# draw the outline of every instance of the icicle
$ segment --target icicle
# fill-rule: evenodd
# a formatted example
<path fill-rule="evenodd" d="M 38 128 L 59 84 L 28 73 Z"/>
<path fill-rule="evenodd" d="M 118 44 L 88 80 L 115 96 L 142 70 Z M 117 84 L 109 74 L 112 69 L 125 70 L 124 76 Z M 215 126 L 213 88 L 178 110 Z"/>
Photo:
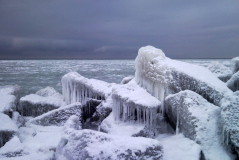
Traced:
<path fill-rule="evenodd" d="M 176 136 L 179 132 L 179 110 L 177 105 L 177 118 L 176 131 Z"/>

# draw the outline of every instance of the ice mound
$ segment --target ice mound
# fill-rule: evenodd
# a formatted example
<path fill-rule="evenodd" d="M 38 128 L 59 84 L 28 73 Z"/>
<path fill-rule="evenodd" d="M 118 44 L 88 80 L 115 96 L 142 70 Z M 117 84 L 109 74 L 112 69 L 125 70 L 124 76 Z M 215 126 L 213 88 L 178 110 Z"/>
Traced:
<path fill-rule="evenodd" d="M 61 81 L 62 83 L 62 91 L 64 99 L 67 104 L 75 103 L 76 102 L 80 102 L 84 105 L 87 102 L 88 98 L 103 100 L 107 98 L 111 92 L 112 86 L 113 85 L 106 82 L 94 79 L 89 79 L 82 76 L 76 72 L 70 72 L 63 76 Z"/>
<path fill-rule="evenodd" d="M 126 77 L 121 80 L 120 84 L 126 84 L 131 81 L 134 77 L 133 77 L 129 76 L 131 77 Z"/>
<path fill-rule="evenodd" d="M 29 121 L 28 123 L 32 123 L 37 125 L 48 126 L 63 126 L 68 119 L 73 115 L 75 115 L 79 117 L 81 120 L 81 113 L 82 115 L 81 109 L 82 111 L 82 107 L 81 103 L 77 102 L 78 103 L 75 103 L 53 110 L 41 115 L 30 120 Z"/>
<path fill-rule="evenodd" d="M 84 159 L 99 159 L 103 160 L 110 159 L 152 159 L 163 160 L 163 148 L 159 142 L 159 141 L 151 139 L 139 137 L 135 138 L 136 137 L 127 137 L 115 136 L 107 134 L 100 132 L 88 130 L 84 129 L 85 130 L 76 130 L 72 132 L 67 136 L 62 139 L 57 148 L 56 155 L 56 159 L 69 159 L 73 160 Z"/>
<path fill-rule="evenodd" d="M 176 133 L 183 133 L 187 137 L 195 141 L 202 146 L 203 153 L 205 154 L 206 159 L 212 160 L 215 159 L 222 160 L 231 159 L 224 149 L 221 145 L 221 136 L 220 136 L 222 128 L 218 121 L 220 112 L 220 108 L 208 102 L 201 96 L 194 92 L 187 90 L 180 92 L 176 94 L 170 95 L 166 98 L 166 112 L 170 122 L 176 129 Z"/>
<path fill-rule="evenodd" d="M 10 116 L 11 116 L 11 113 L 17 109 L 17 106 L 19 101 L 20 87 L 16 85 L 14 86 L 9 85 L 7 86 L 0 86 L 0 113 L 4 113 Z"/>
<path fill-rule="evenodd" d="M 232 70 L 224 65 L 218 62 L 211 62 L 207 67 L 211 72 L 215 74 L 218 78 L 224 82 L 228 81 L 232 75 Z"/>
<path fill-rule="evenodd" d="M 239 91 L 235 92 L 234 91 L 233 95 L 226 97 L 223 100 L 222 98 L 221 105 L 222 108 L 221 113 L 221 119 L 223 126 L 223 140 L 226 145 L 230 145 L 233 151 L 237 153 L 238 156 L 239 154 Z"/>
<path fill-rule="evenodd" d="M 0 147 L 1 147 L 12 138 L 14 134 L 16 134 L 18 128 L 14 123 L 9 117 L 9 116 L 6 115 L 2 113 L 0 113 Z"/>
<path fill-rule="evenodd" d="M 231 60 L 231 65 L 234 73 L 238 72 L 239 70 L 239 57 L 236 57 Z"/>
<path fill-rule="evenodd" d="M 32 94 L 28 95 L 25 96 L 20 99 L 20 102 L 19 113 L 20 111 L 23 116 L 31 116 L 35 117 L 47 112 L 65 105 L 65 103 L 63 100 L 62 96 L 56 91 L 52 88 L 51 87 L 47 87 L 36 92 L 36 94 Z"/>
<path fill-rule="evenodd" d="M 115 86 L 112 90 L 113 108 L 113 112 L 114 118 L 117 122 L 119 120 L 126 121 L 135 120 L 139 123 L 143 123 L 150 127 L 151 127 L 155 124 L 156 120 L 156 114 L 159 109 L 161 102 L 156 98 L 152 96 L 144 89 L 137 85 L 135 81 L 131 80 L 128 84 L 124 85 Z"/>
<path fill-rule="evenodd" d="M 136 72 L 135 73 L 135 79 L 138 84 L 144 88 L 155 97 L 159 99 L 162 103 L 161 107 L 163 108 L 164 104 L 164 99 L 168 94 L 173 93 L 177 93 L 183 90 L 191 90 L 201 95 L 210 102 L 216 104 L 214 105 L 219 105 L 220 100 L 227 94 L 231 94 L 231 92 L 225 84 L 221 81 L 212 73 L 204 67 L 169 59 L 170 58 L 165 58 L 161 52 L 155 52 L 156 49 L 151 47 L 142 47 L 139 51 L 135 61 Z M 151 49 L 152 53 L 147 51 Z M 143 50 L 146 48 L 147 52 Z"/>
<path fill-rule="evenodd" d="M 236 72 L 236 73 L 232 75 L 232 77 L 228 80 L 226 84 L 227 84 L 228 88 L 230 88 L 233 92 L 234 90 L 234 92 L 239 90 L 239 71 Z"/>

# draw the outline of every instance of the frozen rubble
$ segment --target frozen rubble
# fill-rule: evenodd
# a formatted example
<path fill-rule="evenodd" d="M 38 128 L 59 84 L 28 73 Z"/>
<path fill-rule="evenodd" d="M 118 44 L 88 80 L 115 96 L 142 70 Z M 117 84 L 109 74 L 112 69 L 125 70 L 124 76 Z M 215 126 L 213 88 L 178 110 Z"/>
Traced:
<path fill-rule="evenodd" d="M 4 146 L 4 144 L 10 140 L 16 133 L 18 128 L 14 122 L 9 118 L 10 117 L 2 113 L 0 113 L 0 147 Z"/>
<path fill-rule="evenodd" d="M 113 110 L 112 108 L 114 119 L 117 121 L 121 120 L 124 121 L 129 121 L 134 120 L 138 122 L 138 123 L 142 123 L 149 127 L 151 127 L 155 126 L 156 120 L 156 114 L 158 111 L 160 107 L 161 103 L 158 99 L 149 94 L 147 91 L 136 84 L 135 80 L 131 80 L 128 84 L 122 85 L 118 85 L 114 87 L 113 86 L 112 92 L 113 106 Z"/>
<path fill-rule="evenodd" d="M 230 88 L 233 92 L 234 90 L 234 92 L 239 90 L 239 71 L 236 72 L 236 73 L 232 75 L 232 76 L 226 83 L 229 89 Z"/>
<path fill-rule="evenodd" d="M 212 62 L 206 67 L 221 80 L 224 82 L 227 82 L 230 78 L 232 75 L 233 74 L 231 69 L 222 64 L 218 62 Z"/>
<path fill-rule="evenodd" d="M 18 85 L 12 86 L 13 85 L 8 85 L 6 86 L 0 86 L 0 113 L 3 113 L 9 115 L 11 117 L 12 112 L 16 110 L 17 109 L 18 101 L 19 103 L 20 87 Z"/>
<path fill-rule="evenodd" d="M 237 154 L 239 158 L 239 91 L 238 91 L 236 92 L 235 92 L 230 96 L 224 98 L 221 102 L 221 108 L 222 106 L 221 115 L 221 122 L 223 126 L 222 137 L 223 141 L 225 145 L 232 149 L 232 151 L 237 153 Z"/>
<path fill-rule="evenodd" d="M 96 99 L 100 100 L 104 100 L 105 99 L 110 95 L 113 84 L 110 84 L 106 82 L 99 80 L 93 79 L 89 79 L 82 76 L 79 73 L 75 72 L 70 72 L 63 76 L 61 81 L 62 83 L 62 90 L 64 101 L 68 104 L 70 104 L 76 102 L 80 102 L 84 105 L 87 102 L 88 98 Z"/>
<path fill-rule="evenodd" d="M 64 126 L 65 122 L 67 121 L 70 116 L 75 115 L 79 117 L 81 119 L 82 110 L 82 106 L 80 102 L 76 102 L 76 103 L 71 104 L 48 112 L 43 114 L 28 121 L 27 123 L 32 123 L 36 125 L 47 126 Z"/>
<path fill-rule="evenodd" d="M 159 99 L 162 103 L 161 107 L 164 111 L 164 98 L 169 94 L 173 93 L 177 93 L 183 90 L 191 90 L 201 95 L 210 102 L 216 105 L 219 105 L 221 99 L 227 94 L 231 94 L 231 90 L 220 80 L 210 71 L 207 68 L 170 59 L 166 57 L 162 50 L 155 48 L 151 46 L 147 46 L 139 49 L 138 56 L 136 57 L 135 64 L 136 70 L 135 75 L 135 79 L 138 84 L 147 90 L 150 94 Z"/>
<path fill-rule="evenodd" d="M 217 159 L 218 160 L 230 160 L 231 158 L 229 154 L 225 150 L 222 145 L 222 140 L 221 135 L 222 127 L 219 123 L 219 117 L 221 108 L 212 104 L 207 101 L 201 96 L 192 91 L 186 90 L 178 93 L 167 96 L 165 100 L 166 108 L 166 113 L 170 123 L 176 129 L 176 134 L 181 133 L 187 137 L 195 141 L 202 146 L 202 149 L 206 159 L 211 160 Z"/>
<path fill-rule="evenodd" d="M 32 94 L 24 96 L 25 97 L 20 98 L 20 105 L 18 109 L 19 112 L 24 116 L 30 116 L 35 117 L 47 112 L 65 105 L 65 102 L 63 101 L 63 97 L 56 91 L 52 88 L 51 87 L 47 87 L 47 88 L 37 91 L 36 94 Z"/>
<path fill-rule="evenodd" d="M 236 57 L 231 60 L 231 64 L 233 71 L 233 73 L 235 73 L 239 71 L 239 57 Z"/>
<path fill-rule="evenodd" d="M 77 122 L 76 120 L 72 123 L 74 117 L 69 120 L 70 124 L 67 120 L 65 127 L 64 125 L 64 130 L 65 136 L 63 136 L 57 148 L 56 153 L 56 159 L 66 160 L 69 159 L 73 160 L 84 159 L 90 159 L 95 160 L 102 159 L 100 160 L 112 159 L 116 159 L 114 160 L 121 159 L 154 159 L 163 160 L 163 148 L 159 141 L 151 139 L 139 137 L 127 137 L 115 136 L 96 131 L 88 130 L 87 129 L 81 130 L 76 129 L 77 125 L 73 124 Z"/>

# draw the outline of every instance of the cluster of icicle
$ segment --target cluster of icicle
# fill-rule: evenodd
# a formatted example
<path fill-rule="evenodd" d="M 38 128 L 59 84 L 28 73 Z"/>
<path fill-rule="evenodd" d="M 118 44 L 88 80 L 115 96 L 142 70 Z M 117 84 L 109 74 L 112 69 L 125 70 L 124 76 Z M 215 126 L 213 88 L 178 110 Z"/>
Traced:
<path fill-rule="evenodd" d="M 135 121 L 140 124 L 145 124 L 148 128 L 155 126 L 156 123 L 157 109 L 156 107 L 152 107 L 146 108 L 148 107 L 138 105 L 131 102 L 130 105 L 125 102 L 121 99 L 114 96 L 113 97 L 113 109 L 112 107 L 114 119 L 117 121 Z"/>
<path fill-rule="evenodd" d="M 86 86 L 82 83 L 80 81 L 76 81 L 75 79 L 68 76 L 63 76 L 62 79 L 62 91 L 64 100 L 66 103 L 67 104 L 71 104 L 77 102 L 81 102 L 83 106 L 89 99 L 96 99 L 100 100 L 104 99 L 104 95 L 98 94 L 100 93 L 95 93 L 90 87 Z"/>

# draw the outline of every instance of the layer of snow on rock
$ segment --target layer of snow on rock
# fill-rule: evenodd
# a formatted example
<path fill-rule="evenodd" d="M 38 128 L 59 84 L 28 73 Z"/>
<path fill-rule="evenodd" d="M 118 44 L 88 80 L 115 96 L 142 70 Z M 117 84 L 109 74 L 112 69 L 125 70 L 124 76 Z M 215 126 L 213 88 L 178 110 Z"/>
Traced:
<path fill-rule="evenodd" d="M 53 110 L 41 115 L 30 120 L 29 121 L 28 123 L 31 123 L 39 125 L 48 126 L 63 126 L 70 116 L 75 115 L 79 117 L 80 118 L 82 113 L 81 110 L 82 106 L 80 102 L 76 102 L 78 103 L 75 103 Z"/>
<path fill-rule="evenodd" d="M 126 84 L 131 81 L 134 77 L 130 76 L 131 77 L 126 77 L 121 80 L 120 84 Z"/>
<path fill-rule="evenodd" d="M 239 57 L 236 57 L 232 59 L 231 62 L 232 68 L 234 73 L 238 72 L 239 70 Z"/>
<path fill-rule="evenodd" d="M 16 132 L 18 128 L 14 122 L 9 118 L 10 117 L 2 113 L 0 113 L 0 125 L 1 123 L 0 128 L 0 132 L 3 131 L 12 131 Z"/>
<path fill-rule="evenodd" d="M 10 85 L 6 86 L 0 86 L 0 111 L 1 113 L 6 112 L 13 111 L 11 110 L 16 110 L 16 107 L 20 92 L 20 87 L 16 85 L 15 86 L 11 86 Z"/>
<path fill-rule="evenodd" d="M 193 141 L 187 138 L 185 138 L 182 134 L 174 135 L 166 134 L 163 134 L 159 135 L 155 138 L 162 144 L 164 148 L 164 160 L 199 160 L 200 158 L 201 146 L 197 144 Z"/>
<path fill-rule="evenodd" d="M 64 99 L 66 102 L 68 104 L 76 102 L 80 102 L 83 104 L 85 104 L 87 100 L 87 98 L 100 99 L 104 99 L 110 95 L 112 87 L 113 84 L 110 84 L 106 82 L 99 80 L 93 79 L 89 79 L 82 76 L 79 73 L 75 72 L 70 72 L 63 76 L 61 81 L 62 83 L 62 91 Z"/>
<path fill-rule="evenodd" d="M 236 73 L 232 75 L 232 77 L 228 80 L 226 84 L 227 84 L 228 88 L 230 88 L 233 92 L 234 90 L 234 92 L 239 90 L 239 71 L 236 72 Z"/>
<path fill-rule="evenodd" d="M 230 159 L 230 157 L 221 145 L 222 141 L 220 136 L 222 127 L 219 123 L 220 108 L 208 102 L 202 97 L 196 93 L 188 90 L 185 90 L 173 95 L 169 95 L 166 99 L 167 105 L 167 109 L 168 118 L 169 116 L 175 125 L 176 123 L 176 132 L 182 132 L 186 136 L 200 144 L 205 155 L 206 159 L 211 160 L 215 159 L 222 160 Z"/>
<path fill-rule="evenodd" d="M 210 71 L 216 75 L 219 79 L 225 82 L 232 76 L 232 70 L 224 65 L 218 62 L 211 62 L 207 67 Z"/>
<path fill-rule="evenodd" d="M 83 159 L 87 159 L 87 158 L 95 160 L 100 159 L 104 160 L 109 159 L 149 159 L 154 159 L 163 160 L 163 148 L 159 142 L 159 141 L 147 138 L 137 137 L 124 137 L 106 134 L 101 132 L 94 131 L 83 129 L 85 130 L 76 130 L 62 140 L 57 149 L 56 154 L 56 159 L 70 159 L 74 160 Z"/>
<path fill-rule="evenodd" d="M 204 67 L 199 66 L 183 62 L 170 59 L 164 56 L 162 51 L 151 46 L 147 46 L 139 49 L 138 55 L 135 60 L 135 68 L 136 66 L 135 78 L 136 82 L 141 86 L 142 86 L 150 93 L 163 102 L 164 98 L 171 93 L 176 93 L 182 90 L 190 89 L 196 92 L 210 100 L 215 104 L 218 105 L 220 101 L 224 96 L 226 94 L 230 94 L 231 92 L 224 83 L 217 78 L 214 74 Z"/>
<path fill-rule="evenodd" d="M 133 135 L 139 132 L 144 129 L 144 125 L 136 123 L 137 122 L 131 121 L 126 122 L 120 121 L 115 121 L 112 112 L 109 116 L 102 121 L 101 126 L 100 126 L 103 131 L 108 133 L 109 134 L 123 136 L 128 136 L 128 137 Z"/>

